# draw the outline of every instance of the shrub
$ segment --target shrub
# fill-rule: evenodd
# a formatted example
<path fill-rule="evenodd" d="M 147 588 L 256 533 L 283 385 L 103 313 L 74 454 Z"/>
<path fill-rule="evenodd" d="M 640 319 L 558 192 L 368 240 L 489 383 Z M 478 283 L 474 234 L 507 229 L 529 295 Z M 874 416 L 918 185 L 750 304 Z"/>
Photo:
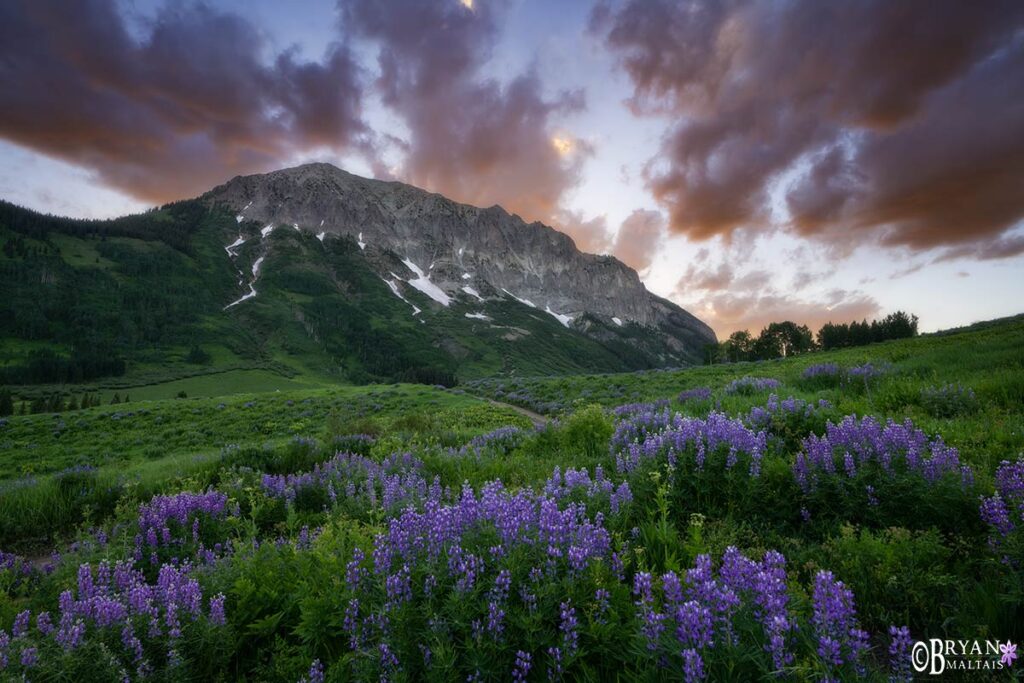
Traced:
<path fill-rule="evenodd" d="M 993 496 L 981 499 L 980 516 L 989 529 L 989 544 L 993 551 L 1002 553 L 1003 562 L 1019 567 L 1024 561 L 1024 456 L 1015 462 L 1003 461 L 998 468 L 996 474 L 996 490 Z"/>
<path fill-rule="evenodd" d="M 970 518 L 966 511 L 974 494 L 974 478 L 971 468 L 961 463 L 956 449 L 947 445 L 938 437 L 931 440 L 909 420 L 899 424 L 890 420 L 884 425 L 871 415 L 860 419 L 851 415 L 836 423 L 828 422 L 825 434 L 808 436 L 792 467 L 794 477 L 810 506 L 822 514 L 846 521 L 865 522 L 880 526 L 896 525 L 926 528 L 936 525 L 949 530 L 965 531 L 964 520 Z"/>
<path fill-rule="evenodd" d="M 707 401 L 711 399 L 712 395 L 712 389 L 705 387 L 700 387 L 682 391 L 678 396 L 677 399 L 679 403 L 696 402 Z"/>
<path fill-rule="evenodd" d="M 613 433 L 614 428 L 610 420 L 601 406 L 593 404 L 575 412 L 564 421 L 562 432 L 562 445 L 567 453 L 576 453 L 581 454 L 590 459 L 596 458 L 604 453 L 608 442 Z"/>
<path fill-rule="evenodd" d="M 821 399 L 815 404 L 791 396 L 782 400 L 773 392 L 764 406 L 754 406 L 743 419 L 752 428 L 764 430 L 780 442 L 782 450 L 787 451 L 796 450 L 801 440 L 812 433 L 823 431 L 832 406 L 828 400 Z"/>
<path fill-rule="evenodd" d="M 782 384 L 776 379 L 745 376 L 739 379 L 734 380 L 725 387 L 725 393 L 732 395 L 751 395 L 765 391 L 779 388 Z"/>
<path fill-rule="evenodd" d="M 812 365 L 805 368 L 800 377 L 800 384 L 809 389 L 820 389 L 834 387 L 840 384 L 842 377 L 842 372 L 838 364 L 831 362 Z"/>
<path fill-rule="evenodd" d="M 847 370 L 843 379 L 843 385 L 849 389 L 857 391 L 866 391 L 872 387 L 881 378 L 893 371 L 892 366 L 888 364 L 876 365 L 870 362 L 867 362 L 861 365 L 852 367 Z"/>
<path fill-rule="evenodd" d="M 979 403 L 973 390 L 958 383 L 952 383 L 937 387 L 926 387 L 921 392 L 920 399 L 922 407 L 930 416 L 941 418 L 949 418 L 974 413 L 979 409 Z"/>

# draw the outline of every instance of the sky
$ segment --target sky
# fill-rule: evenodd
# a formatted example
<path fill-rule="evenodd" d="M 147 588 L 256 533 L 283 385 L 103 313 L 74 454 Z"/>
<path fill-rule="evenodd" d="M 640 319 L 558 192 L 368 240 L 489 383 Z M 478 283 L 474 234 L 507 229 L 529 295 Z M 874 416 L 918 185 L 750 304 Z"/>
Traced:
<path fill-rule="evenodd" d="M 495 205 L 569 233 L 583 251 L 612 254 L 638 270 L 647 287 L 705 319 L 720 336 L 786 319 L 811 326 L 910 311 L 925 332 L 1022 312 L 1024 287 L 1024 4 L 1018 0 L 703 1 L 625 0 L 610 2 L 523 0 L 230 0 L 201 3 L 154 0 L 10 0 L 0 4 L 0 198 L 48 213 L 110 218 L 198 194 L 239 174 L 258 173 L 311 161 L 328 161 L 360 175 L 402 180 L 477 206 Z"/>

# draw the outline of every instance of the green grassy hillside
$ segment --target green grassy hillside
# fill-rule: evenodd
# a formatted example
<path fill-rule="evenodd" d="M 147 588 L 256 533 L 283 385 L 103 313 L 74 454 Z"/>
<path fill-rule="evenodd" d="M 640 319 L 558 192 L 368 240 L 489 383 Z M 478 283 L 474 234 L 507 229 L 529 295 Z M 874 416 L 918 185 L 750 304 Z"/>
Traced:
<path fill-rule="evenodd" d="M 320 384 L 402 381 L 438 384 L 501 373 L 519 375 L 630 370 L 663 365 L 667 348 L 657 335 L 634 324 L 612 330 L 596 319 L 588 323 L 601 328 L 601 342 L 560 325 L 553 317 L 507 299 L 482 304 L 466 294 L 445 309 L 409 286 L 404 301 L 393 294 L 352 239 L 331 237 L 321 242 L 312 233 L 283 226 L 261 239 L 261 227 L 195 201 L 185 201 L 135 216 L 106 221 L 73 220 L 40 215 L 0 201 L 0 325 L 0 381 L 25 401 L 58 393 L 66 398 L 91 391 L 109 402 L 114 393 L 167 399 L 184 390 L 188 395 L 228 394 L 243 388 L 259 390 Z M 247 290 L 251 270 L 261 256 L 257 296 L 225 310 Z M 241 233 L 246 239 L 232 260 L 225 250 Z M 396 254 L 374 255 L 402 269 Z M 412 304 L 424 312 L 413 317 Z M 466 316 L 485 313 L 487 320 Z"/>

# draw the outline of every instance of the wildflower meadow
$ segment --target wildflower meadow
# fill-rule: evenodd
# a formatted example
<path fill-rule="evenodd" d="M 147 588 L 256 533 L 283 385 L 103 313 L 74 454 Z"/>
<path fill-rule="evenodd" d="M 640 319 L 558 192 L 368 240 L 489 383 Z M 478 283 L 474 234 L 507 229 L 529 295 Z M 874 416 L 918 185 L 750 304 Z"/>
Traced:
<path fill-rule="evenodd" d="M 932 638 L 991 639 L 1010 645 L 1024 640 L 1024 418 L 1023 329 L 1019 323 L 942 337 L 913 339 L 783 361 L 616 375 L 478 382 L 459 389 L 398 388 L 229 399 L 140 403 L 113 421 L 114 407 L 89 408 L 59 436 L 50 415 L 13 416 L 0 427 L 4 449 L 36 452 L 36 471 L 11 472 L 0 482 L 0 679 L 15 681 L 548 681 L 567 680 L 764 681 L 914 681 L 913 643 Z M 170 437 L 165 457 L 147 437 L 156 424 L 203 430 L 206 441 L 190 446 Z M 107 460 L 83 455 L 101 439 L 114 454 Z M 1013 665 L 991 673 L 1011 680 Z M 224 415 L 233 424 L 217 435 Z"/>

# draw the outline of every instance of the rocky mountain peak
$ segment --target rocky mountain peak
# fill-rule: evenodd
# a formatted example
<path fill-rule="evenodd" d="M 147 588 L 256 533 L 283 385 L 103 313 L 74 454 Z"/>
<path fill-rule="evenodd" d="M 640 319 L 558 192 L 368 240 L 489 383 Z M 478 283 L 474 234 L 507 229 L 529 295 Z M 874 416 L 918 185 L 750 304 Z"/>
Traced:
<path fill-rule="evenodd" d="M 678 306 L 647 291 L 636 272 L 615 258 L 580 252 L 569 236 L 539 222 L 529 223 L 497 206 L 481 208 L 455 202 L 441 195 L 398 182 L 366 179 L 325 163 L 312 163 L 259 175 L 239 176 L 210 191 L 203 198 L 237 213 L 239 221 L 251 220 L 267 226 L 287 225 L 314 232 L 322 239 L 345 235 L 358 242 L 383 279 L 402 279 L 444 306 L 445 297 L 471 296 L 479 298 L 508 297 L 553 315 L 566 326 L 577 325 L 585 314 L 620 328 L 630 323 L 661 332 L 682 357 L 698 358 L 705 344 L 716 340 L 711 328 Z"/>

